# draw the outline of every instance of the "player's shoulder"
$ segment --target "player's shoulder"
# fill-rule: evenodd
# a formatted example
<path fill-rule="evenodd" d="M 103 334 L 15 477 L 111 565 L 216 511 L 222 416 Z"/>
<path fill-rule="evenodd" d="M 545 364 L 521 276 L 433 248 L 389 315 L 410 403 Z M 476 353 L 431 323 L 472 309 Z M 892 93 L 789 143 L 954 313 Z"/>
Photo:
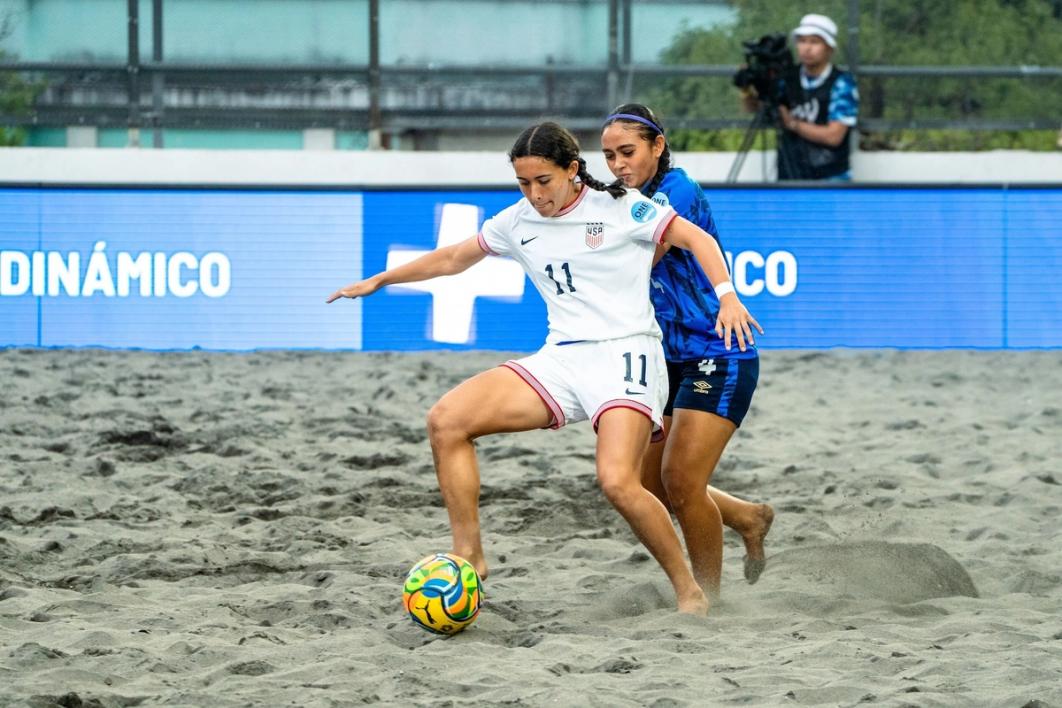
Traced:
<path fill-rule="evenodd" d="M 627 188 L 622 195 L 615 197 L 607 191 L 602 191 L 592 190 L 588 196 L 586 202 L 596 209 L 611 210 L 622 212 L 629 211 L 630 206 L 639 201 L 646 201 L 646 198 L 636 189 Z"/>
<path fill-rule="evenodd" d="M 689 184 L 692 185 L 696 183 L 682 167 L 676 166 L 671 168 L 665 176 L 665 182 L 671 181 L 675 183 Z"/>
<path fill-rule="evenodd" d="M 526 220 L 536 213 L 525 197 L 496 213 L 485 222 L 482 228 L 500 236 L 509 236 L 521 221 Z"/>
<path fill-rule="evenodd" d="M 521 198 L 520 200 L 503 209 L 496 214 L 495 218 L 509 222 L 514 222 L 519 219 L 528 217 L 537 213 L 526 198 Z"/>
<path fill-rule="evenodd" d="M 653 197 L 653 201 L 663 206 L 672 206 L 682 214 L 692 205 L 705 199 L 703 192 L 698 183 L 691 178 L 682 168 L 674 167 L 667 173 Z"/>
<path fill-rule="evenodd" d="M 673 167 L 667 173 L 661 183 L 657 191 L 666 193 L 672 202 L 676 201 L 683 198 L 687 199 L 699 191 L 699 187 L 695 181 L 680 167 Z"/>
<path fill-rule="evenodd" d="M 627 210 L 626 200 L 631 190 L 617 199 L 606 191 L 584 187 L 584 193 L 580 198 L 581 209 L 579 213 L 586 219 L 593 220 L 598 220 L 609 217 L 614 218 L 618 214 Z"/>
<path fill-rule="evenodd" d="M 628 189 L 624 195 L 618 200 L 627 220 L 641 224 L 652 220 L 659 212 L 661 207 L 635 189 Z"/>

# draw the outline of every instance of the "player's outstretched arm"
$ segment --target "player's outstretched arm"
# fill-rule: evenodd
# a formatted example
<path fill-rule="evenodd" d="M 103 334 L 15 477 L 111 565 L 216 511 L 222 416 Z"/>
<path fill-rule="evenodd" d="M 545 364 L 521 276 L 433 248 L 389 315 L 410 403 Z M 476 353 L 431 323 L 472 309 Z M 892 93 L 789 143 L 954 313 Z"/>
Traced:
<path fill-rule="evenodd" d="M 487 255 L 479 245 L 477 237 L 474 236 L 459 243 L 438 249 L 406 264 L 341 288 L 328 297 L 326 302 L 331 303 L 340 298 L 355 298 L 367 296 L 388 285 L 427 280 L 441 276 L 457 274 L 466 270 L 480 261 Z"/>
<path fill-rule="evenodd" d="M 746 343 L 754 343 L 752 331 L 753 327 L 762 334 L 764 330 L 740 301 L 731 283 L 724 256 L 716 240 L 696 225 L 681 217 L 677 217 L 672 220 L 665 233 L 663 241 L 692 252 L 719 296 L 720 308 L 715 327 L 717 335 L 724 339 L 725 345 L 729 351 L 735 334 L 740 351 L 746 351 Z"/>

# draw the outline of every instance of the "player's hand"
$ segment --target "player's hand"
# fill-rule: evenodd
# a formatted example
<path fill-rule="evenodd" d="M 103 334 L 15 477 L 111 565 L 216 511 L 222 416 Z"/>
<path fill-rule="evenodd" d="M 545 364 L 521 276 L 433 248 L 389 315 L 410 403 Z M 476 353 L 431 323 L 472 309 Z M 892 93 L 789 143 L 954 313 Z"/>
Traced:
<path fill-rule="evenodd" d="M 370 295 L 378 290 L 380 286 L 376 278 L 374 277 L 348 285 L 336 291 L 326 299 L 326 303 L 331 303 L 340 298 L 348 298 L 353 299 Z"/>
<path fill-rule="evenodd" d="M 724 295 L 721 299 L 719 312 L 715 329 L 717 335 L 723 339 L 727 350 L 731 349 L 733 340 L 736 334 L 739 349 L 744 353 L 748 345 L 754 345 L 754 339 L 752 331 L 754 327 L 762 335 L 764 330 L 748 311 L 740 301 L 736 294 L 731 292 Z"/>

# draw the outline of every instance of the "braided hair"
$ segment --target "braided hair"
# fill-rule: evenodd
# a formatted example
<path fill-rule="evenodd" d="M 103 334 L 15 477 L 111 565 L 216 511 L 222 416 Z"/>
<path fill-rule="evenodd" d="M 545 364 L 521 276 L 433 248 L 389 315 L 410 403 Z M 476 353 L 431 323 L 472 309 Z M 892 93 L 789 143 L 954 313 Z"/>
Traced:
<path fill-rule="evenodd" d="M 520 134 L 508 153 L 510 162 L 523 157 L 539 157 L 567 170 L 573 160 L 578 163 L 578 176 L 582 184 L 596 191 L 606 191 L 614 198 L 618 199 L 627 192 L 621 180 L 606 184 L 594 178 L 587 170 L 585 160 L 579 156 L 580 148 L 577 140 L 568 130 L 556 123 L 547 121 L 529 127 Z"/>
<path fill-rule="evenodd" d="M 644 140 L 653 143 L 658 135 L 663 136 L 665 140 L 664 149 L 659 158 L 655 174 L 643 191 L 644 196 L 651 199 L 659 188 L 666 175 L 672 168 L 672 158 L 669 144 L 664 133 L 664 126 L 650 108 L 642 104 L 634 103 L 627 103 L 617 107 L 612 111 L 603 128 L 613 123 L 621 121 L 635 128 Z M 622 117 L 624 115 L 637 117 L 647 122 Z"/>

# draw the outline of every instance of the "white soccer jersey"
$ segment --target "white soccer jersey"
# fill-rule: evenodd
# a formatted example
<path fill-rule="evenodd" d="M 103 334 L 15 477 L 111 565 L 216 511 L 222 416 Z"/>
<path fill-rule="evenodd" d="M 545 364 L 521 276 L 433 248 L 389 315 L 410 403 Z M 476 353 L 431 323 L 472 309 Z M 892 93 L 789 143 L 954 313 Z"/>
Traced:
<path fill-rule="evenodd" d="M 483 224 L 478 243 L 489 254 L 510 256 L 521 264 L 547 305 L 549 331 L 547 344 L 577 341 L 598 341 L 640 334 L 661 335 L 649 297 L 649 277 L 655 246 L 676 214 L 672 207 L 653 204 L 634 189 L 619 199 L 584 186 L 574 203 L 551 218 L 539 215 L 525 197 Z"/>

